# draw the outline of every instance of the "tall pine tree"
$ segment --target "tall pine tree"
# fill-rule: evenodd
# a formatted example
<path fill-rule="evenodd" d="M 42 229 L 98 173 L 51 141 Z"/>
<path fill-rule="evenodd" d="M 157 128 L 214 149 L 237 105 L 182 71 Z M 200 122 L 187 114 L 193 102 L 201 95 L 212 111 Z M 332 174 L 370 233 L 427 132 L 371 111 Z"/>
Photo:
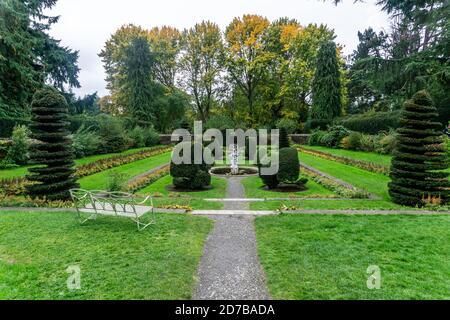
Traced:
<path fill-rule="evenodd" d="M 321 45 L 318 53 L 317 62 L 317 66 L 314 79 L 312 85 L 312 91 L 313 101 L 311 113 L 311 118 L 315 120 L 330 120 L 341 115 L 342 113 L 342 87 L 336 45 L 333 41 L 328 41 Z"/>
<path fill-rule="evenodd" d="M 126 82 L 125 80 L 126 93 L 128 100 L 129 113 L 139 122 L 143 125 L 147 125 L 156 119 L 155 110 L 153 110 L 154 102 L 153 104 L 155 85 L 156 85 L 152 79 L 152 71 L 154 63 L 154 55 L 151 53 L 148 41 L 145 37 L 138 37 L 133 39 L 130 46 L 126 50 L 125 54 Z"/>
<path fill-rule="evenodd" d="M 43 86 L 45 81 L 57 87 L 60 91 L 64 91 L 64 87 L 79 87 L 78 77 L 79 69 L 77 65 L 78 52 L 60 45 L 60 41 L 55 39 L 48 35 L 48 30 L 58 21 L 58 17 L 46 16 L 45 11 L 55 5 L 58 0 L 0 0 L 0 126 L 2 118 L 19 118 L 28 117 L 30 113 L 29 105 L 36 88 Z"/>
<path fill-rule="evenodd" d="M 49 200 L 66 200 L 70 198 L 69 190 L 78 187 L 76 181 L 74 165 L 74 158 L 71 139 L 69 137 L 68 124 L 68 106 L 64 97 L 53 88 L 48 87 L 37 91 L 33 98 L 32 107 L 32 123 L 30 127 L 32 132 L 31 137 L 37 141 L 32 145 L 30 155 L 30 163 L 38 165 L 29 169 L 30 174 L 26 178 L 35 183 L 27 187 L 28 194 L 34 198 L 45 198 Z"/>
<path fill-rule="evenodd" d="M 405 102 L 400 122 L 401 126 L 398 130 L 398 140 L 391 166 L 391 181 L 389 185 L 389 194 L 395 203 L 411 206 L 423 206 L 428 198 L 441 199 L 443 203 L 448 202 L 450 183 L 448 179 L 449 174 L 441 170 L 448 169 L 448 161 L 440 123 L 435 121 L 438 115 L 437 110 L 433 105 L 431 98 L 426 91 L 418 91 L 412 99 Z"/>

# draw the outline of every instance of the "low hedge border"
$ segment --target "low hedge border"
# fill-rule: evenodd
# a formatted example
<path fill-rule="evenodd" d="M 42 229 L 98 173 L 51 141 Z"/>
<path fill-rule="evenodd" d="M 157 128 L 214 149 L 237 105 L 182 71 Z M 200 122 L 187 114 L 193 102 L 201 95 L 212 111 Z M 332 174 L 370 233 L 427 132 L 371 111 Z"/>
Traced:
<path fill-rule="evenodd" d="M 366 191 L 359 189 L 355 187 L 351 188 L 347 188 L 338 182 L 334 180 L 327 177 L 321 175 L 305 167 L 302 167 L 302 173 L 320 185 L 329 190 L 335 193 L 343 198 L 356 199 L 367 199 L 371 197 Z"/>
<path fill-rule="evenodd" d="M 102 171 L 144 159 L 150 157 L 165 153 L 171 150 L 173 146 L 156 146 L 158 147 L 153 147 L 147 150 L 138 151 L 138 152 L 125 155 L 120 155 L 98 160 L 91 163 L 79 166 L 76 173 L 79 178 L 92 175 Z"/>
<path fill-rule="evenodd" d="M 297 150 L 306 154 L 316 156 L 324 159 L 329 160 L 335 161 L 343 164 L 352 166 L 368 171 L 375 173 L 382 174 L 389 177 L 390 169 L 388 166 L 380 165 L 365 161 L 352 159 L 347 157 L 334 155 L 330 153 L 320 151 L 312 150 L 307 149 L 297 145 Z"/>
<path fill-rule="evenodd" d="M 144 175 L 143 175 L 138 178 L 133 180 L 127 184 L 127 191 L 133 193 L 134 193 L 144 188 L 160 179 L 165 176 L 169 174 L 170 170 L 170 166 L 168 163 L 167 165 L 161 168 Z"/>
<path fill-rule="evenodd" d="M 172 149 L 172 146 L 156 146 L 158 147 L 153 147 L 147 150 L 142 150 L 131 154 L 114 156 L 110 158 L 101 159 L 88 164 L 83 165 L 76 167 L 77 171 L 76 172 L 78 178 L 92 175 L 100 172 L 106 170 L 123 165 L 168 152 Z M 31 184 L 25 177 L 16 177 L 18 178 L 0 179 L 0 191 L 7 196 L 15 196 L 24 194 L 26 186 Z"/>

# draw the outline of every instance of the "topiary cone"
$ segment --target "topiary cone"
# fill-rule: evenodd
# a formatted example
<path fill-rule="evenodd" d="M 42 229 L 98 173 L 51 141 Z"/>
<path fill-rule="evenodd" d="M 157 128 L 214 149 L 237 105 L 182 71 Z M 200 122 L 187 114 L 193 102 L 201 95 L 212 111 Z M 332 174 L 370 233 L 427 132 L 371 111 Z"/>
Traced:
<path fill-rule="evenodd" d="M 426 91 L 418 91 L 412 99 L 405 102 L 400 121 L 400 127 L 398 131 L 398 142 L 392 158 L 389 188 L 389 194 L 394 202 L 402 205 L 413 206 L 422 206 L 426 204 L 425 199 L 433 199 L 437 202 L 445 203 L 448 201 L 450 184 L 448 178 L 449 174 L 442 171 L 448 168 L 448 161 L 441 129 L 443 125 L 436 121 L 438 114 L 429 95 Z"/>
<path fill-rule="evenodd" d="M 68 106 L 65 98 L 54 89 L 47 87 L 35 93 L 32 103 L 32 122 L 30 126 L 31 132 L 31 137 L 38 141 L 31 146 L 30 159 L 30 163 L 38 166 L 29 169 L 28 180 L 35 183 L 27 187 L 28 194 L 33 198 L 45 198 L 49 200 L 68 200 L 70 197 L 69 190 L 73 188 L 78 188 L 79 186 L 76 182 L 74 163 L 74 156 L 72 146 L 72 142 L 69 136 L 68 125 Z"/>

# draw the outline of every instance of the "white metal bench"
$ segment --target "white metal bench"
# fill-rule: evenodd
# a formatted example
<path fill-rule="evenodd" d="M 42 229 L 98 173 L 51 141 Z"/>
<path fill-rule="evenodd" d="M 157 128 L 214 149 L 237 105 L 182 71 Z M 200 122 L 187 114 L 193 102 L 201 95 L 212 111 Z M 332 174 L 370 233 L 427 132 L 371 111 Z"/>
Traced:
<path fill-rule="evenodd" d="M 112 216 L 129 218 L 135 222 L 139 231 L 142 231 L 150 225 L 156 223 L 152 196 L 142 197 L 123 192 L 89 191 L 81 189 L 73 189 L 69 191 L 76 208 L 79 221 L 81 225 L 90 220 L 95 220 L 98 215 Z M 146 213 L 151 213 L 151 217 L 150 222 L 144 223 L 141 219 Z M 150 201 L 150 206 L 143 205 L 148 201 Z M 86 214 L 88 215 L 86 219 Z"/>

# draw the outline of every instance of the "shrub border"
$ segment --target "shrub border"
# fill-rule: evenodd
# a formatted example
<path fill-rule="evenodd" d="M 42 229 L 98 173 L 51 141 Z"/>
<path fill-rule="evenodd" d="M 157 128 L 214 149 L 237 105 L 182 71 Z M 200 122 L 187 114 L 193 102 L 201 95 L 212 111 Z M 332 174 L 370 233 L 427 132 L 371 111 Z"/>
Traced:
<path fill-rule="evenodd" d="M 330 153 L 314 150 L 307 149 L 301 146 L 297 146 L 297 151 L 307 154 L 319 157 L 324 159 L 329 160 L 335 161 L 343 164 L 352 166 L 368 171 L 375 173 L 381 174 L 389 177 L 390 169 L 388 166 L 381 165 L 370 162 L 360 160 L 356 160 L 348 157 L 334 155 Z"/>

